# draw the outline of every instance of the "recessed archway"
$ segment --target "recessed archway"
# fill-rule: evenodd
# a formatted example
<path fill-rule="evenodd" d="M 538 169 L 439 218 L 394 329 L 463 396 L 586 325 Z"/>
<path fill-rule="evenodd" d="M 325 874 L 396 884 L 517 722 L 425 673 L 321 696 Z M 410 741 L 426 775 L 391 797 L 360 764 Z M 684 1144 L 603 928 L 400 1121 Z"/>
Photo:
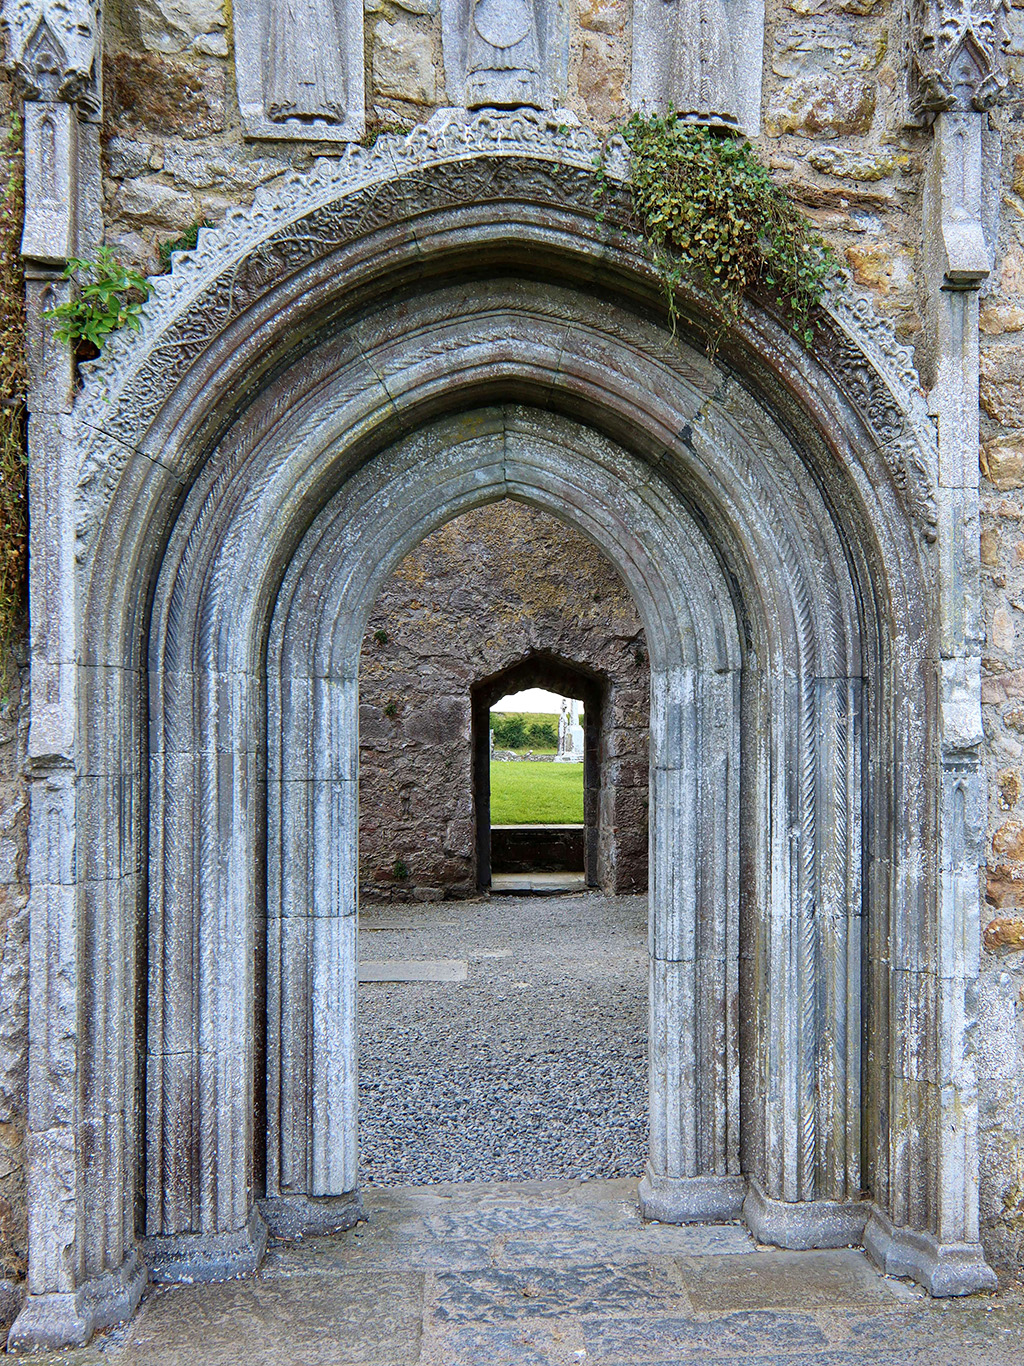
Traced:
<path fill-rule="evenodd" d="M 72 901 L 88 932 L 54 937 L 41 958 L 72 989 L 73 1048 L 33 1014 L 33 1128 L 56 1156 L 33 1176 L 31 1297 L 20 1332 L 46 1315 L 48 1340 L 119 1316 L 141 1287 L 136 1206 L 142 1203 L 156 1274 L 198 1276 L 254 1265 L 264 1236 L 255 1198 L 265 1188 L 267 1217 L 314 1224 L 356 1191 L 351 1020 L 354 971 L 356 680 L 367 607 L 395 559 L 447 517 L 491 499 L 519 497 L 571 521 L 612 559 L 644 617 L 652 674 L 651 1160 L 642 1198 L 663 1219 L 745 1214 L 763 1239 L 801 1247 L 866 1238 L 888 1270 L 913 1273 L 940 1294 L 991 1283 L 977 1244 L 976 1104 L 970 1084 L 970 911 L 976 759 L 964 661 L 941 652 L 946 597 L 934 542 L 935 441 L 907 359 L 858 304 L 839 302 L 821 321 L 813 356 L 752 305 L 709 363 L 698 341 L 702 300 L 684 299 L 678 336 L 667 327 L 643 244 L 629 233 L 624 164 L 613 154 L 603 223 L 594 218 L 591 138 L 518 113 L 435 127 L 319 170 L 287 201 L 232 220 L 165 284 L 139 338 L 123 340 L 76 411 L 80 461 L 77 662 L 55 661 L 54 685 L 72 679 L 85 776 L 59 771 L 33 809 L 33 842 L 64 868 L 67 830 L 83 852 L 73 875 L 33 880 L 33 934 L 45 907 Z M 138 1015 L 134 943 L 147 928 L 145 1030 Z M 147 1099 L 145 1181 L 135 1179 L 139 1088 Z M 964 720 L 940 753 L 938 696 Z M 76 1191 L 67 1239 L 52 1236 L 68 1188 Z M 67 1128 L 80 1096 L 90 1140 Z"/>

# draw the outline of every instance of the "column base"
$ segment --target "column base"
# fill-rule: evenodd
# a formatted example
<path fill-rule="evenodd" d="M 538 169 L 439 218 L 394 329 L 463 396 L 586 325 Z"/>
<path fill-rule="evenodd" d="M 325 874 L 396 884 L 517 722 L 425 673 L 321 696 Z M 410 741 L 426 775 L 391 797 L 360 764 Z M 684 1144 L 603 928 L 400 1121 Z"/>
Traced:
<path fill-rule="evenodd" d="M 865 1201 L 783 1201 L 766 1196 L 755 1180 L 749 1180 L 747 1193 L 743 1205 L 743 1216 L 752 1234 L 759 1242 L 792 1250 L 825 1249 L 860 1245 L 871 1206 Z"/>
<path fill-rule="evenodd" d="M 233 1232 L 212 1234 L 190 1233 L 155 1236 L 143 1241 L 143 1250 L 153 1281 L 161 1283 L 212 1283 L 250 1275 L 258 1268 L 265 1252 L 268 1230 L 258 1209 L 254 1207 L 245 1228 Z"/>
<path fill-rule="evenodd" d="M 962 1296 L 999 1288 L 996 1275 L 986 1262 L 980 1243 L 941 1243 L 930 1233 L 896 1227 L 882 1211 L 873 1205 L 863 1240 L 864 1249 L 884 1274 L 914 1279 L 934 1297 Z"/>
<path fill-rule="evenodd" d="M 359 1190 L 336 1196 L 319 1196 L 291 1195 L 265 1198 L 258 1202 L 259 1209 L 271 1235 L 284 1238 L 327 1235 L 344 1231 L 351 1228 L 366 1217 Z"/>
<path fill-rule="evenodd" d="M 84 1346 L 89 1342 L 95 1332 L 125 1322 L 135 1312 L 148 1278 L 148 1270 L 134 1247 L 118 1269 L 87 1281 L 75 1291 L 62 1293 L 29 1294 L 8 1335 L 7 1347 L 10 1352 L 34 1352 Z"/>
<path fill-rule="evenodd" d="M 668 1177 L 655 1174 L 648 1163 L 638 1189 L 640 1209 L 643 1218 L 671 1224 L 681 1224 L 693 1222 L 719 1222 L 739 1219 L 743 1205 L 746 1183 L 742 1176 L 702 1176 L 683 1178 Z"/>

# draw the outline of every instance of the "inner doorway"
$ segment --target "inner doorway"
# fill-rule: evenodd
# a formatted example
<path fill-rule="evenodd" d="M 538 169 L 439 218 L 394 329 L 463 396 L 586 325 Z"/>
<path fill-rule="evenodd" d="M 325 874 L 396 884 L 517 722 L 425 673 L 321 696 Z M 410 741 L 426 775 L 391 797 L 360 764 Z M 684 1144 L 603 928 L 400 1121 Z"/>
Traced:
<path fill-rule="evenodd" d="M 472 689 L 472 702 L 478 886 L 499 893 L 565 891 L 577 886 L 601 886 L 599 862 L 602 719 L 606 705 L 607 684 L 597 674 L 540 652 L 478 684 Z M 497 746 L 494 716 L 499 704 L 536 691 L 569 703 L 557 724 L 555 753 L 542 759 Z M 500 802 L 492 811 L 492 781 L 519 789 L 518 774 L 533 770 L 534 792 L 551 789 L 548 764 L 559 789 L 581 776 L 581 807 L 578 820 L 564 820 L 565 815 L 577 815 L 558 803 L 552 813 L 557 819 L 545 819 L 544 809 L 532 808 L 526 789 L 523 802 Z M 582 726 L 572 718 L 580 715 Z"/>
<path fill-rule="evenodd" d="M 528 892 L 547 895 L 579 890 L 588 885 L 585 870 L 585 715 L 582 702 L 538 687 L 503 696 L 490 710 L 490 785 L 491 893 L 508 895 Z"/>

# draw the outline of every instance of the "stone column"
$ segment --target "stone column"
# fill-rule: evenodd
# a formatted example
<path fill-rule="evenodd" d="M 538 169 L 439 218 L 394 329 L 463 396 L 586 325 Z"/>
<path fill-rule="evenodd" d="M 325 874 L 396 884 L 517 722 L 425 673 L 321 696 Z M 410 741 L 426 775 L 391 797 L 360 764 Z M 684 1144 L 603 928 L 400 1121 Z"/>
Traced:
<path fill-rule="evenodd" d="M 76 832 L 79 793 L 75 594 L 75 468 L 66 458 L 63 433 L 75 389 L 71 348 L 56 341 L 44 312 L 71 297 L 71 285 L 60 278 L 69 256 L 94 253 L 100 237 L 98 86 L 99 40 L 96 9 L 85 0 L 73 0 L 59 9 L 7 0 L 2 14 L 9 35 L 8 60 L 25 99 L 25 218 L 21 252 L 25 261 L 29 381 L 30 627 L 31 674 L 30 767 L 30 948 L 28 1122 L 29 1259 L 27 1300 L 9 1335 L 12 1349 L 59 1348 L 85 1343 L 97 1327 L 117 1322 L 134 1310 L 146 1277 L 133 1243 L 131 1200 L 120 1178 L 107 1191 L 99 1220 L 86 1189 L 81 1154 L 96 1147 L 87 1134 L 93 1115 L 90 1096 L 82 1093 L 88 1050 L 82 1003 L 89 973 L 80 955 L 85 933 Z M 104 1092 L 111 1128 L 124 1116 L 124 1099 Z M 106 1158 L 94 1152 L 100 1181 Z"/>
<path fill-rule="evenodd" d="M 965 14 L 940 0 L 919 7 L 914 96 L 917 114 L 932 123 L 933 143 L 925 194 L 925 260 L 934 375 L 929 404 L 937 423 L 939 457 L 937 562 L 939 615 L 936 668 L 939 729 L 935 782 L 937 888 L 934 908 L 922 905 L 920 925 L 893 925 L 891 951 L 895 966 L 889 1012 L 906 1038 L 920 1040 L 917 1057 L 895 1046 L 890 1108 L 893 1115 L 891 1206 L 887 1217 L 875 1211 L 864 1244 L 888 1274 L 914 1276 L 935 1295 L 957 1295 L 996 1287 L 979 1242 L 975 985 L 979 971 L 979 889 L 984 803 L 981 766 L 979 555 L 979 375 L 978 288 L 991 269 L 983 221 L 985 156 L 997 155 L 985 110 L 999 95 L 1000 0 L 982 0 Z M 935 1001 L 927 1029 L 926 1001 Z"/>

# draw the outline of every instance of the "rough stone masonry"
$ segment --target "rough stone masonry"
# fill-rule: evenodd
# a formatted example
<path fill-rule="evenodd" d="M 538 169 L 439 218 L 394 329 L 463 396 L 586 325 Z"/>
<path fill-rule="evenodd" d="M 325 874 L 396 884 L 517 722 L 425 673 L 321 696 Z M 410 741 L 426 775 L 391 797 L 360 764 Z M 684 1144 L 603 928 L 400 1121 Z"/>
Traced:
<path fill-rule="evenodd" d="M 589 541 L 570 528 L 522 504 L 505 501 L 459 517 L 426 539 L 399 564 L 374 606 L 362 644 L 360 688 L 360 892 L 369 899 L 400 900 L 472 895 L 477 889 L 470 688 L 532 657 L 552 656 L 587 669 L 607 687 L 602 730 L 601 875 L 609 890 L 626 894 L 646 887 L 649 687 L 646 649 L 641 620 L 620 578 Z"/>
<path fill-rule="evenodd" d="M 604 552 L 635 601 L 651 659 L 652 1149 L 642 1197 L 659 1218 L 744 1216 L 761 1240 L 792 1246 L 862 1241 L 880 1265 L 946 1295 L 1021 1273 L 1024 1231 L 1024 9 L 1019 0 L 574 0 L 296 0 L 123 0 L 100 11 L 89 1 L 5 0 L 5 101 L 24 129 L 31 540 L 28 671 L 0 708 L 0 1261 L 13 1346 L 67 1346 L 132 1313 L 147 1276 L 228 1274 L 257 1264 L 274 1218 L 315 1221 L 357 1205 L 352 1030 L 359 649 L 378 592 L 404 553 L 480 503 L 513 496 L 560 513 Z M 685 287 L 675 332 L 628 209 L 628 164 L 608 131 L 633 108 L 654 108 L 749 137 L 849 270 L 850 289 L 829 301 L 811 352 L 787 338 L 765 301 L 752 301 L 712 365 L 704 351 L 710 300 Z M 56 342 L 43 314 L 71 293 L 63 266 L 107 244 L 156 281 L 141 332 L 116 337 L 93 367 Z M 607 211 L 593 205 L 593 163 L 610 151 Z"/>

